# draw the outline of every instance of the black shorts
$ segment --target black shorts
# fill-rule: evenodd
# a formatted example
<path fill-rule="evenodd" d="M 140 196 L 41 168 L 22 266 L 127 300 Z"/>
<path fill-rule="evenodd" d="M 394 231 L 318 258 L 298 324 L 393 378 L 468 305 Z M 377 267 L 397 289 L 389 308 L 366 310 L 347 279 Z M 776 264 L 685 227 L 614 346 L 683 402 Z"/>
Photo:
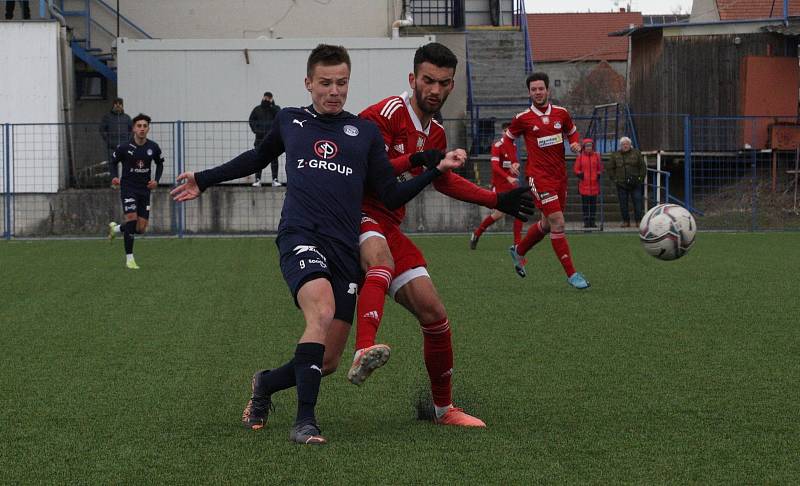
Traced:
<path fill-rule="evenodd" d="M 121 196 L 123 211 L 125 214 L 136 213 L 140 218 L 149 219 L 150 207 L 150 191 L 146 190 L 126 188 L 121 188 Z"/>
<path fill-rule="evenodd" d="M 280 256 L 280 263 L 282 274 L 298 307 L 297 294 L 304 283 L 316 278 L 326 278 L 331 282 L 335 301 L 335 318 L 352 324 L 361 273 L 360 269 L 358 248 L 355 244 L 352 247 L 309 231 L 299 230 L 286 230 L 280 233 L 276 241 Z"/>

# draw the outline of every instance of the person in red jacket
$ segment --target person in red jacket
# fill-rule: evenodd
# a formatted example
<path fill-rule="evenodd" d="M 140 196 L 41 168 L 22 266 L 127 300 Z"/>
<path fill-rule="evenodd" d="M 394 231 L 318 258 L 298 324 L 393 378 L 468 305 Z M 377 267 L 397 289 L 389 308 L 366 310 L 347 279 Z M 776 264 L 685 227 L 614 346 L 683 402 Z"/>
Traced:
<path fill-rule="evenodd" d="M 588 138 L 583 139 L 580 153 L 577 155 L 574 166 L 574 172 L 580 180 L 578 187 L 582 202 L 582 208 L 584 224 L 584 228 L 596 228 L 595 218 L 599 188 L 599 177 L 603 172 L 604 169 L 600 155 L 594 151 L 593 139 Z"/>
<path fill-rule="evenodd" d="M 520 165 L 515 152 L 506 150 L 501 138 L 492 145 L 491 152 L 492 187 L 496 193 L 512 190 L 518 186 L 519 170 Z M 473 232 L 470 239 L 470 249 L 475 250 L 480 236 L 494 223 L 504 217 L 506 214 L 496 209 L 487 216 Z M 514 217 L 513 230 L 513 236 L 514 244 L 518 244 L 521 238 L 522 221 Z M 506 122 L 502 124 L 503 133 L 510 126 L 510 122 Z"/>

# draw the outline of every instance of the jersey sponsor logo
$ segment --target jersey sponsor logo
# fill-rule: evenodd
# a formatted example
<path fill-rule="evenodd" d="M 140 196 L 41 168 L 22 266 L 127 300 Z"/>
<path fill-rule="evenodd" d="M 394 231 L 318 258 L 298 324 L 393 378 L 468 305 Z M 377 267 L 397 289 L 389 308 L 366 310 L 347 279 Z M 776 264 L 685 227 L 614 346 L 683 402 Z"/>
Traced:
<path fill-rule="evenodd" d="M 393 146 L 393 149 L 397 152 L 403 154 L 405 153 L 405 148 L 403 143 L 401 143 Z"/>
<path fill-rule="evenodd" d="M 311 252 L 317 254 L 321 260 L 326 261 L 325 256 L 320 253 L 314 245 L 298 245 L 293 248 L 295 255 L 299 255 L 300 253 Z"/>
<path fill-rule="evenodd" d="M 301 128 L 303 128 L 303 124 L 308 120 L 305 119 L 301 121 L 295 118 L 292 123 L 294 124 L 298 124 Z"/>
<path fill-rule="evenodd" d="M 351 125 L 345 125 L 343 128 L 344 133 L 349 136 L 354 137 L 358 135 L 359 134 L 359 130 L 355 126 Z"/>
<path fill-rule="evenodd" d="M 558 134 L 542 137 L 537 138 L 538 147 L 541 148 L 562 144 L 563 142 L 563 137 L 561 133 Z"/>
<path fill-rule="evenodd" d="M 348 166 L 331 161 L 314 159 L 297 159 L 297 168 L 301 169 L 305 167 L 316 169 L 320 169 L 338 173 L 347 176 L 351 175 L 353 172 L 352 168 L 348 167 Z"/>
<path fill-rule="evenodd" d="M 314 151 L 319 158 L 329 159 L 333 158 L 337 155 L 338 151 L 338 146 L 333 142 L 326 140 L 318 140 L 314 145 Z"/>
<path fill-rule="evenodd" d="M 357 294 L 358 286 L 356 283 L 349 283 L 348 294 L 353 295 Z"/>

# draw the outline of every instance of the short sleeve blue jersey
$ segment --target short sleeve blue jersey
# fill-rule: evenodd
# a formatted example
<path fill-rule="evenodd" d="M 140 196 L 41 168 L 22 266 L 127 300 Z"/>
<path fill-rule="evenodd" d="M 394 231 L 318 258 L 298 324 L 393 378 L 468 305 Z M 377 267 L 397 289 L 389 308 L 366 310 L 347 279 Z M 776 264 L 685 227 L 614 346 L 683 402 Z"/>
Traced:
<path fill-rule="evenodd" d="M 112 162 L 113 170 L 116 171 L 117 164 L 122 163 L 122 169 L 120 186 L 127 189 L 147 190 L 147 183 L 151 180 L 158 180 L 162 172 L 164 159 L 159 145 L 148 138 L 143 145 L 138 145 L 132 140 L 116 147 L 112 156 Z M 156 176 L 150 175 L 153 162 L 157 165 Z"/>

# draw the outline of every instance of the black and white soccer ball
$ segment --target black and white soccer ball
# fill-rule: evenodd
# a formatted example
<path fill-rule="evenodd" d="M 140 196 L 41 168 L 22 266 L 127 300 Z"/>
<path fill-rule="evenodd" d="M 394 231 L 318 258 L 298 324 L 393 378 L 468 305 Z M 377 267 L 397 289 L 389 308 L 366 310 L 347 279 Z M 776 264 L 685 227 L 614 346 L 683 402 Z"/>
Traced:
<path fill-rule="evenodd" d="M 675 260 L 686 254 L 694 244 L 697 227 L 694 219 L 690 212 L 681 206 L 673 204 L 660 204 L 649 210 L 640 222 L 639 229 L 640 240 L 647 253 L 661 260 Z"/>

